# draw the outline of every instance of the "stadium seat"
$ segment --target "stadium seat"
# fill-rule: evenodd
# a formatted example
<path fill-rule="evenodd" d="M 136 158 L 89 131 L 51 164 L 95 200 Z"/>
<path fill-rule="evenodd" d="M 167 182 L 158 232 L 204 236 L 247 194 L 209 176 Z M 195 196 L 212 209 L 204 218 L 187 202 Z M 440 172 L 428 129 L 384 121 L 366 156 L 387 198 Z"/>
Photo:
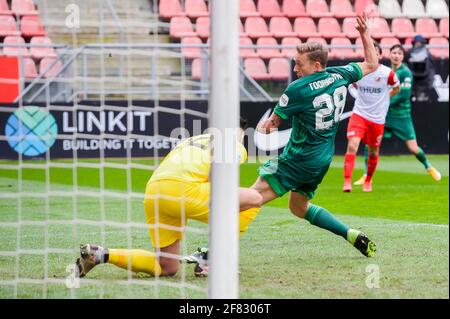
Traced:
<path fill-rule="evenodd" d="M 448 39 L 442 37 L 438 38 L 430 38 L 428 45 L 447 45 L 447 47 L 445 48 L 429 48 L 429 52 L 435 57 L 437 58 L 444 59 L 449 57 L 449 49 L 448 47 L 449 43 Z"/>
<path fill-rule="evenodd" d="M 209 16 L 208 8 L 204 1 L 205 0 L 185 0 L 185 14 L 189 17 L 194 18 L 201 17 L 205 17 Z"/>
<path fill-rule="evenodd" d="M 245 22 L 245 31 L 247 35 L 251 38 L 257 38 L 262 37 L 273 36 L 272 35 L 268 30 L 267 24 L 266 23 L 262 17 L 248 17 Z"/>
<path fill-rule="evenodd" d="M 330 59 L 353 59 L 357 58 L 357 55 L 355 51 L 351 47 L 347 48 L 333 48 L 333 46 L 343 46 L 345 45 L 350 46 L 352 45 L 351 41 L 347 38 L 333 38 L 331 41 L 330 46 L 331 44 L 331 49 L 329 55 Z"/>
<path fill-rule="evenodd" d="M 344 19 L 342 25 L 342 30 L 346 37 L 352 39 L 356 38 L 360 36 L 358 31 L 357 31 L 355 25 L 356 27 L 357 21 L 356 23 L 356 18 L 349 17 Z"/>
<path fill-rule="evenodd" d="M 441 37 L 441 35 L 434 20 L 430 18 L 421 18 L 416 20 L 415 31 L 416 29 L 416 34 L 419 34 L 427 38 L 437 37 Z"/>
<path fill-rule="evenodd" d="M 252 0 L 241 0 L 239 1 L 240 7 L 240 17 L 245 17 L 243 18 L 250 17 L 257 17 L 260 15 L 257 11 L 256 9 L 255 2 Z"/>
<path fill-rule="evenodd" d="M 261 58 L 248 58 L 244 60 L 244 69 L 247 74 L 255 80 L 270 80 L 270 76 L 267 71 L 266 66 Z"/>
<path fill-rule="evenodd" d="M 196 32 L 193 31 L 193 27 L 191 22 L 189 18 L 187 17 L 173 17 L 170 21 L 169 35 L 174 38 L 181 38 L 187 36 L 197 36 Z"/>
<path fill-rule="evenodd" d="M 414 27 L 410 19 L 406 18 L 394 18 L 392 21 L 391 28 L 392 32 L 396 37 L 401 38 L 405 38 L 414 37 L 416 34 L 414 30 Z"/>
<path fill-rule="evenodd" d="M 8 15 L 12 14 L 12 13 L 9 8 L 7 1 L 8 0 L 0 0 L 0 15 Z"/>
<path fill-rule="evenodd" d="M 379 17 L 374 17 L 370 19 L 371 33 L 372 37 L 376 39 L 378 39 L 384 37 L 392 37 L 393 35 L 390 31 L 389 26 L 385 18 Z"/>
<path fill-rule="evenodd" d="M 288 59 L 284 58 L 273 58 L 269 60 L 268 68 L 268 72 L 271 79 L 277 81 L 285 81 L 289 79 L 291 71 L 291 67 L 290 62 Z"/>
<path fill-rule="evenodd" d="M 277 0 L 259 0 L 258 3 L 257 7 L 258 11 L 263 18 L 279 17 L 284 16 L 281 10 Z"/>
<path fill-rule="evenodd" d="M 62 65 L 61 61 L 56 58 L 52 57 L 46 57 L 41 60 L 39 68 L 39 73 L 40 75 L 44 75 L 44 78 L 51 78 L 55 77 L 59 74 L 62 69 Z M 57 61 L 56 63 L 54 62 Z"/>
<path fill-rule="evenodd" d="M 290 18 L 305 17 L 309 16 L 308 12 L 307 14 L 302 0 L 284 0 L 283 3 L 282 7 L 282 11 L 286 17 Z"/>
<path fill-rule="evenodd" d="M 320 18 L 318 24 L 318 31 L 323 37 L 328 38 L 343 37 L 344 35 L 341 31 L 340 26 L 336 18 L 331 17 L 328 17 L 324 18 Z"/>
<path fill-rule="evenodd" d="M 281 52 L 282 56 L 289 58 L 294 58 L 297 52 L 296 47 L 302 43 L 300 39 L 297 37 L 287 37 L 282 39 L 281 44 L 283 46 L 296 46 L 292 48 L 282 48 Z"/>
<path fill-rule="evenodd" d="M 255 50 L 255 48 L 240 48 L 240 56 L 243 58 L 259 57 Z M 247 37 L 240 37 L 239 41 L 241 46 L 248 45 L 253 45 L 253 43 L 251 39 Z"/>
<path fill-rule="evenodd" d="M 269 59 L 275 57 L 282 57 L 282 55 L 280 49 L 276 48 L 257 48 L 257 53 L 260 58 L 265 59 Z M 259 46 L 278 46 L 278 44 L 275 38 L 269 37 L 262 37 L 257 40 L 256 45 Z"/>
<path fill-rule="evenodd" d="M 301 38 L 315 37 L 319 37 L 321 35 L 317 32 L 316 25 L 312 18 L 306 17 L 299 17 L 301 18 L 296 18 L 294 22 L 294 32 Z"/>
<path fill-rule="evenodd" d="M 20 23 L 20 27 L 22 34 L 22 36 L 26 37 L 41 36 L 45 36 L 46 34 L 45 30 L 43 26 L 39 17 L 40 16 L 23 16 Z"/>
<path fill-rule="evenodd" d="M 28 57 L 31 55 L 30 54 L 26 46 L 26 44 L 23 38 L 19 36 L 6 36 L 3 42 L 4 47 L 3 48 L 3 54 L 7 56 L 19 56 Z"/>
<path fill-rule="evenodd" d="M 337 18 L 339 18 L 354 17 L 355 15 L 352 5 L 349 0 L 331 0 L 330 7 L 330 12 Z"/>
<path fill-rule="evenodd" d="M 378 5 L 378 11 L 381 16 L 385 18 L 390 19 L 399 17 L 403 17 L 403 14 L 399 3 L 398 0 L 379 0 Z"/>
<path fill-rule="evenodd" d="M 181 47 L 181 52 L 184 57 L 188 59 L 200 58 L 201 54 L 201 48 L 199 47 Z M 193 45 L 202 44 L 201 38 L 197 37 L 185 37 L 181 39 L 181 44 L 184 45 Z"/>
<path fill-rule="evenodd" d="M 57 56 L 56 52 L 53 47 L 50 39 L 51 38 L 38 36 L 39 37 L 33 37 L 30 42 L 30 52 L 32 57 L 37 60 L 41 59 L 45 57 L 55 57 Z"/>
<path fill-rule="evenodd" d="M 159 16 L 162 18 L 169 18 L 183 16 L 185 15 L 181 8 L 181 6 L 179 0 L 160 0 L 159 5 Z"/>
<path fill-rule="evenodd" d="M 354 12 L 357 14 L 364 12 L 365 12 L 370 16 L 374 16 L 378 15 L 378 10 L 373 0 L 355 0 L 354 5 Z"/>
<path fill-rule="evenodd" d="M 25 80 L 32 80 L 38 77 L 37 69 L 34 61 L 30 58 L 24 58 L 20 60 L 23 61 L 23 69 Z"/>
<path fill-rule="evenodd" d="M 449 17 L 449 10 L 448 6 L 444 0 L 431 0 L 433 1 L 428 0 L 426 3 L 426 16 L 436 19 Z"/>
<path fill-rule="evenodd" d="M 20 33 L 17 29 L 16 21 L 13 16 L 9 15 L 0 15 L 0 37 L 11 36 L 18 36 L 21 34 Z"/>
<path fill-rule="evenodd" d="M 192 61 L 191 70 L 192 79 L 197 80 L 201 80 L 202 72 L 202 60 L 198 58 Z M 208 70 L 208 78 L 210 73 L 209 71 L 211 70 Z"/>
<path fill-rule="evenodd" d="M 390 38 L 382 38 L 380 41 L 380 45 L 382 49 L 382 53 L 384 58 L 388 58 L 390 54 L 390 49 L 393 45 L 397 44 L 401 44 L 400 40 L 398 38 L 392 37 L 388 37 Z"/>
<path fill-rule="evenodd" d="M 356 39 L 355 44 L 356 45 L 355 52 L 357 57 L 359 58 L 363 58 L 364 56 L 364 51 L 362 41 L 360 37 Z"/>
<path fill-rule="evenodd" d="M 297 34 L 293 32 L 291 23 L 289 22 L 288 18 L 284 17 L 274 17 L 270 19 L 269 28 L 269 32 L 271 32 L 275 37 L 280 38 L 294 36 Z"/>
<path fill-rule="evenodd" d="M 241 20 L 239 18 L 238 22 L 239 34 L 239 36 L 243 37 L 247 37 L 247 34 L 245 32 L 244 27 Z"/>
<path fill-rule="evenodd" d="M 199 37 L 200 36 L 202 38 L 209 38 L 210 32 L 210 18 L 208 17 L 198 17 L 196 21 L 196 31 Z"/>
<path fill-rule="evenodd" d="M 11 10 L 14 14 L 19 15 L 37 15 L 38 13 L 35 8 L 35 6 L 33 0 L 12 0 L 11 5 Z"/>
<path fill-rule="evenodd" d="M 443 19 L 441 19 L 439 25 L 439 29 L 442 35 L 448 38 L 449 38 L 449 19 L 447 18 Z"/>
<path fill-rule="evenodd" d="M 329 11 L 329 10 L 328 6 L 325 0 L 307 0 L 306 3 L 306 11 L 311 17 L 315 18 L 326 17 L 330 17 L 334 15 Z"/>
<path fill-rule="evenodd" d="M 421 0 L 403 0 L 402 7 L 402 11 L 404 16 L 415 19 L 418 18 L 425 17 L 426 15 L 424 6 Z"/>

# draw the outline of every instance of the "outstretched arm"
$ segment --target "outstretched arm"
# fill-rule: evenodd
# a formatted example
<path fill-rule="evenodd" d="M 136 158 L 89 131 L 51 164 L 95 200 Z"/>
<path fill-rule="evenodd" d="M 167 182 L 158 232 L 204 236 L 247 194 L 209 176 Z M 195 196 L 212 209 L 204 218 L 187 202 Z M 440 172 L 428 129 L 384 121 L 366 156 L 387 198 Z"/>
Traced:
<path fill-rule="evenodd" d="M 359 15 L 358 14 L 356 28 L 360 34 L 362 42 L 364 49 L 364 58 L 365 58 L 364 62 L 357 64 L 361 67 L 363 77 L 368 74 L 374 72 L 378 67 L 378 59 L 376 51 L 369 31 L 367 15 L 364 13 Z"/>

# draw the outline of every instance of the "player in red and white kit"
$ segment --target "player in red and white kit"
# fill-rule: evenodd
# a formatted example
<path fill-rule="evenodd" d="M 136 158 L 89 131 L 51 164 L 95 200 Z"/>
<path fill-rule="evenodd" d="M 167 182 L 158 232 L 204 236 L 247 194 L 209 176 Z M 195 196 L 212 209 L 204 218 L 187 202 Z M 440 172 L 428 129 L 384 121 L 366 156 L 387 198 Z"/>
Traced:
<path fill-rule="evenodd" d="M 348 144 L 344 162 L 344 192 L 351 192 L 352 188 L 352 175 L 355 163 L 356 155 L 361 141 L 368 146 L 369 154 L 367 166 L 367 173 L 363 187 L 363 191 L 368 192 L 372 191 L 372 185 L 371 181 L 378 162 L 379 149 L 383 135 L 385 119 L 390 103 L 390 98 L 400 91 L 400 83 L 396 75 L 389 67 L 379 64 L 378 70 L 364 77 L 353 85 L 357 90 L 357 94 L 354 107 L 353 112 L 348 124 L 347 133 Z M 375 44 L 380 62 L 382 58 L 382 51 L 379 45 Z"/>

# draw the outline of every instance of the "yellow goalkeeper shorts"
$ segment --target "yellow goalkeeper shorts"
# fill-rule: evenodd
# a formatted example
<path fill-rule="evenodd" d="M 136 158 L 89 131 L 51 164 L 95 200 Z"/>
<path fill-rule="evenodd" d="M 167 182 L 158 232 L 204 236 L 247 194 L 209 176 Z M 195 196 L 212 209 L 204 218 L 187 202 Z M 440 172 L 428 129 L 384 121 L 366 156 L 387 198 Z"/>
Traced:
<path fill-rule="evenodd" d="M 210 183 L 191 183 L 172 180 L 160 180 L 149 182 L 146 187 L 144 203 L 146 215 L 146 223 L 150 225 L 149 231 L 153 247 L 158 248 L 166 247 L 183 238 L 184 229 L 188 218 L 196 220 L 201 222 L 208 223 L 209 202 L 210 194 Z"/>

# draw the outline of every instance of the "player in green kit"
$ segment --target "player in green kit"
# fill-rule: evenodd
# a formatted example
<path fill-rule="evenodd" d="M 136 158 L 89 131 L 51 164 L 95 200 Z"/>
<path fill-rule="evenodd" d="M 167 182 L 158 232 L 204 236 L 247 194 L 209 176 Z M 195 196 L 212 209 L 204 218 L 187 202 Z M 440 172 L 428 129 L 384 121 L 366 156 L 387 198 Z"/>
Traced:
<path fill-rule="evenodd" d="M 335 137 L 344 107 L 347 93 L 347 87 L 378 68 L 378 57 L 367 26 L 367 18 L 364 14 L 357 17 L 357 28 L 362 38 L 365 59 L 364 63 L 351 63 L 347 66 L 326 68 L 329 50 L 317 42 L 310 42 L 298 45 L 294 70 L 299 78 L 290 84 L 281 97 L 272 114 L 266 121 L 258 124 L 258 131 L 269 134 L 280 125 L 281 120 L 290 120 L 292 124 L 292 132 L 289 141 L 281 155 L 268 161 L 259 168 L 259 177 L 251 188 L 255 189 L 263 196 L 263 204 L 290 192 L 289 207 L 292 213 L 298 217 L 306 219 L 312 224 L 341 236 L 367 257 L 373 256 L 377 246 L 361 231 L 349 228 L 325 209 L 310 203 L 318 186 L 327 172 L 333 157 L 335 145 Z M 188 262 L 198 262 L 205 259 L 206 250 L 204 248 L 184 259 Z"/>
<path fill-rule="evenodd" d="M 390 105 L 387 115 L 385 125 L 384 138 L 391 138 L 393 134 L 406 143 L 408 149 L 424 166 L 433 179 L 436 181 L 441 181 L 441 175 L 439 171 L 430 164 L 422 148 L 418 146 L 415 131 L 412 120 L 411 113 L 411 96 L 413 81 L 413 76 L 409 68 L 403 63 L 404 55 L 404 51 L 402 45 L 393 45 L 390 50 L 390 58 L 392 70 L 395 72 L 401 83 L 401 89 L 399 94 L 391 98 Z M 362 185 L 365 179 L 365 175 L 354 183 L 356 185 Z M 367 149 L 364 154 L 367 158 Z"/>
<path fill-rule="evenodd" d="M 310 203 L 318 186 L 324 177 L 331 163 L 334 152 L 335 144 L 334 140 L 339 124 L 339 120 L 344 108 L 347 92 L 347 87 L 378 68 L 378 57 L 367 26 L 367 18 L 364 14 L 357 17 L 357 29 L 360 33 L 364 49 L 365 62 L 359 63 L 353 63 L 340 67 L 326 67 L 328 55 L 328 50 L 318 43 L 306 43 L 299 46 L 295 60 L 296 64 L 294 70 L 298 74 L 299 79 L 290 84 L 280 99 L 270 118 L 258 125 L 258 129 L 265 133 L 269 133 L 280 125 L 281 120 L 290 120 L 292 124 L 292 131 L 290 139 L 282 154 L 261 166 L 259 170 L 260 176 L 252 187 L 259 191 L 265 203 L 282 196 L 290 191 L 289 207 L 293 214 L 300 218 L 304 218 L 314 225 L 332 232 L 337 235 L 341 236 L 352 244 L 364 255 L 368 257 L 373 256 L 376 250 L 376 245 L 361 231 L 349 228 L 325 209 Z"/>

